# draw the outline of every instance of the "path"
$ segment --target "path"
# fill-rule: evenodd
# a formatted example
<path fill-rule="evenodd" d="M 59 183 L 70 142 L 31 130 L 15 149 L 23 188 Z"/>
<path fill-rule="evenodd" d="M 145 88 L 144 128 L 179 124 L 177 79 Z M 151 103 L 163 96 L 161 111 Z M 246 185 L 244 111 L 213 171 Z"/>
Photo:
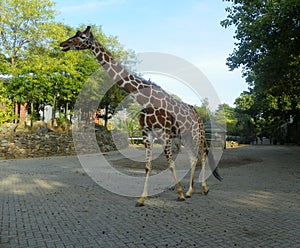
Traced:
<path fill-rule="evenodd" d="M 224 179 L 222 183 L 211 177 L 208 181 L 211 190 L 207 196 L 202 195 L 199 183 L 195 184 L 197 188 L 192 198 L 182 202 L 176 202 L 176 192 L 172 189 L 148 200 L 143 208 L 135 208 L 135 199 L 116 195 L 103 189 L 95 183 L 85 174 L 76 157 L 69 157 L 0 161 L 0 248 L 36 247 L 176 247 L 300 247 L 300 242 L 298 236 L 300 232 L 300 183 L 300 147 L 262 146 L 249 146 L 225 151 L 221 172 Z M 188 184 L 188 176 L 182 180 L 186 190 Z"/>

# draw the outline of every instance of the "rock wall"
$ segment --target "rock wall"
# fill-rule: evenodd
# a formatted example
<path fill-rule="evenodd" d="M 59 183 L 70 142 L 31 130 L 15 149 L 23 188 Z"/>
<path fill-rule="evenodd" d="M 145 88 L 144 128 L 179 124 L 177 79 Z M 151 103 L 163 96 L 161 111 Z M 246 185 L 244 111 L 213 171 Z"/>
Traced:
<path fill-rule="evenodd" d="M 29 158 L 37 157 L 60 156 L 76 155 L 72 135 L 66 134 L 62 134 L 51 131 L 47 127 L 40 128 L 34 132 L 14 132 L 14 126 L 12 125 L 8 127 L 0 127 L 0 159 L 6 159 Z M 98 151 L 105 152 L 127 147 L 128 143 L 127 136 L 121 133 L 118 133 L 118 139 L 114 139 L 112 133 L 103 128 L 102 128 L 95 131 L 95 135 L 90 138 L 96 139 L 99 148 L 96 150 L 89 147 L 89 142 L 85 136 L 82 142 L 83 149 L 80 148 L 80 142 L 77 142 L 77 146 L 81 152 L 86 154 L 100 152 Z"/>

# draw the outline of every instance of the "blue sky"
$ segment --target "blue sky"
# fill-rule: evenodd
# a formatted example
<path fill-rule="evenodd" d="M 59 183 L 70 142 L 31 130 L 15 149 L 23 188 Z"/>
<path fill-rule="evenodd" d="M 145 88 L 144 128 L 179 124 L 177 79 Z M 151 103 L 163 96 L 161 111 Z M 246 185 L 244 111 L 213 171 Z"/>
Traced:
<path fill-rule="evenodd" d="M 82 24 L 92 24 L 101 25 L 103 30 L 106 35 L 110 35 L 117 36 L 120 43 L 128 49 L 131 49 L 137 52 L 155 52 L 168 53 L 182 58 L 193 64 L 203 72 L 209 80 L 215 89 L 222 103 L 227 103 L 233 106 L 234 101 L 242 91 L 247 89 L 247 86 L 243 79 L 239 70 L 230 72 L 225 64 L 227 56 L 233 51 L 234 45 L 234 28 L 225 29 L 220 26 L 220 21 L 226 18 L 225 8 L 229 4 L 220 0 L 124 0 L 68 0 L 60 1 L 56 0 L 56 7 L 59 13 L 57 20 L 61 21 L 71 26 L 76 27 Z M 190 95 L 189 91 L 181 90 L 180 86 L 169 85 L 167 79 L 166 82 L 155 82 L 168 91 L 172 91 L 184 100 L 191 104 L 200 104 Z M 154 80 L 160 80 L 158 77 Z"/>

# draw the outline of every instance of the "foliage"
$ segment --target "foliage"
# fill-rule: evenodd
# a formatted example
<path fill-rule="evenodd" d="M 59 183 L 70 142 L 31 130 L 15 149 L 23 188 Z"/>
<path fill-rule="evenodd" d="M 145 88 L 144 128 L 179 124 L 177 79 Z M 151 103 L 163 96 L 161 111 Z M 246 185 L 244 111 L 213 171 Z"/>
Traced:
<path fill-rule="evenodd" d="M 43 44 L 43 39 L 48 38 L 48 29 L 47 25 L 54 17 L 55 12 L 53 8 L 54 3 L 48 0 L 43 1 L 17 0 L 0 0 L 0 9 L 1 23 L 0 21 L 1 43 L 0 50 L 3 57 L 2 64 L 5 64 L 10 73 L 13 73 L 13 70 L 17 68 L 18 61 L 27 57 L 29 51 Z M 12 66 L 10 68 L 6 65 Z"/>
<path fill-rule="evenodd" d="M 228 15 L 226 19 L 221 22 L 221 25 L 226 28 L 232 25 L 236 26 L 235 38 L 237 41 L 233 52 L 227 60 L 227 64 L 231 70 L 242 67 L 243 73 L 249 86 L 249 92 L 242 94 L 236 101 L 239 111 L 243 110 L 243 113 L 251 115 L 255 124 L 260 130 L 260 135 L 271 136 L 275 136 L 281 124 L 289 120 L 291 116 L 299 114 L 300 110 L 299 106 L 300 98 L 300 76 L 299 72 L 300 56 L 300 1 L 296 0 L 284 1 L 276 0 L 272 1 L 254 0 L 236 0 L 234 1 L 226 0 L 232 3 L 231 7 L 227 8 Z"/>
<path fill-rule="evenodd" d="M 98 108 L 105 110 L 103 115 L 99 116 L 104 119 L 104 124 L 107 128 L 108 119 L 110 119 L 110 116 L 114 114 L 116 109 L 123 100 L 128 95 L 123 89 L 116 85 L 107 73 L 102 68 L 97 71 L 97 76 L 93 75 L 94 85 L 98 85 L 100 88 L 100 93 L 98 90 L 98 97 L 95 97 L 99 103 Z M 119 61 L 124 66 L 129 69 L 134 66 L 136 61 L 134 52 L 130 50 L 125 50 L 123 46 L 119 43 L 116 36 L 110 36 L 108 37 L 104 35 L 100 27 L 92 25 L 93 35 L 100 43 L 104 45 L 106 49 L 110 51 L 115 59 Z M 82 30 L 86 27 L 81 27 Z M 101 101 L 98 100 L 101 99 Z"/>
<path fill-rule="evenodd" d="M 14 115 L 14 108 L 13 103 L 8 97 L 8 95 L 6 87 L 3 83 L 4 82 L 0 81 L 0 125 L 6 122 L 11 122 L 17 117 L 15 116 Z"/>
<path fill-rule="evenodd" d="M 136 103 L 132 103 L 128 108 L 128 116 L 129 116 L 127 125 L 127 129 L 129 133 L 129 137 L 138 137 L 142 136 L 142 129 L 139 120 L 140 115 L 141 107 L 140 105 Z"/>
<path fill-rule="evenodd" d="M 105 126 L 107 126 L 107 122 L 111 115 L 112 116 L 114 114 L 116 109 L 120 103 L 128 94 L 116 84 L 113 84 L 104 95 L 101 100 L 99 106 L 100 109 L 104 109 L 104 115 L 101 117 L 103 118 L 105 122 Z"/>
<path fill-rule="evenodd" d="M 224 128 L 226 128 L 227 133 L 227 137 L 229 137 L 229 140 L 235 140 L 241 143 L 249 143 L 255 139 L 256 131 L 253 121 L 253 118 L 238 106 L 236 108 L 232 107 L 227 104 L 221 104 L 218 108 L 212 115 L 213 120 L 219 125 Z M 225 121 L 224 119 L 225 116 Z"/>
<path fill-rule="evenodd" d="M 92 73 L 100 67 L 92 54 L 85 51 L 62 53 L 58 43 L 74 35 L 75 31 L 74 29 L 63 24 L 55 22 L 54 2 L 47 0 L 43 1 L 27 0 L 10 0 L 4 1 L 0 0 L 0 14 L 1 18 L 0 27 L 0 73 L 10 80 L 8 87 L 8 96 L 17 103 L 28 103 L 29 108 L 29 113 L 39 119 L 38 112 L 48 104 L 53 106 L 55 110 L 64 111 L 64 116 L 71 114 L 78 95 L 82 87 Z M 92 26 L 95 37 L 101 42 L 113 53 L 116 58 L 121 60 L 129 67 L 133 65 L 135 56 L 133 52 L 125 50 L 119 43 L 116 37 L 106 36 L 102 32 L 101 27 Z M 107 74 L 103 69 L 97 82 L 101 82 L 101 87 L 109 81 Z M 120 94 L 120 92 L 114 92 L 114 96 Z M 91 98 L 95 101 L 95 93 Z M 112 106 L 111 102 L 106 101 L 106 103 Z M 89 95 L 85 99 L 90 100 Z M 81 30 L 86 27 L 80 27 Z M 87 111 L 94 111 L 90 109 Z"/>
<path fill-rule="evenodd" d="M 210 113 L 209 106 L 209 102 L 207 98 L 204 98 L 201 102 L 201 106 L 200 106 L 195 105 L 194 107 L 195 109 L 202 118 L 204 123 L 207 123 L 205 122 L 209 121 L 211 112 Z"/>
<path fill-rule="evenodd" d="M 235 109 L 231 107 L 227 104 L 221 104 L 218 108 L 213 114 L 213 118 L 216 122 L 218 124 L 223 127 L 224 125 L 225 124 L 226 126 L 226 130 L 229 135 L 237 135 L 236 127 L 237 121 L 235 110 Z M 225 117 L 226 124 L 224 122 L 224 117 Z"/>
<path fill-rule="evenodd" d="M 50 24 L 54 17 L 53 3 L 49 1 L 28 1 L 22 0 L 18 1 L 14 0 L 0 1 L 1 22 L 0 25 L 1 36 L 0 51 L 1 56 L 0 66 L 6 69 L 2 70 L 2 74 L 11 79 L 8 89 L 10 97 L 17 103 L 31 102 L 30 107 L 38 99 L 43 101 L 47 94 L 45 81 L 47 72 L 43 69 L 45 57 L 40 55 L 44 55 L 47 49 L 45 41 L 48 39 L 51 26 Z"/>
<path fill-rule="evenodd" d="M 119 105 L 120 109 L 118 107 L 117 111 L 121 111 L 122 114 L 117 116 L 114 121 L 114 128 L 117 129 L 124 131 L 127 133 L 128 137 L 133 138 L 142 136 L 142 132 L 141 126 L 139 122 L 139 118 L 141 109 L 141 106 L 130 98 L 129 97 L 123 101 L 122 104 L 124 106 L 120 106 Z M 131 142 L 133 142 L 134 143 L 133 139 Z"/>
<path fill-rule="evenodd" d="M 127 95 L 124 90 L 114 83 L 112 79 L 104 69 L 100 66 L 96 60 L 93 55 L 88 57 L 96 64 L 97 71 L 95 70 L 85 79 L 86 83 L 81 93 L 78 104 L 84 112 L 96 112 L 98 108 L 104 109 L 103 115 L 98 115 L 98 117 L 103 118 L 106 127 L 111 116 L 120 103 Z M 112 36 L 108 37 L 104 35 L 100 27 L 92 26 L 93 34 L 98 41 L 106 47 L 113 55 L 117 60 L 123 61 L 123 65 L 129 68 L 134 65 L 134 60 L 130 60 L 134 57 L 134 53 L 132 51 L 128 51 L 121 45 L 119 43 L 116 37 Z M 82 27 L 79 29 L 83 29 L 86 27 Z M 84 55 L 87 55 L 86 51 Z"/>

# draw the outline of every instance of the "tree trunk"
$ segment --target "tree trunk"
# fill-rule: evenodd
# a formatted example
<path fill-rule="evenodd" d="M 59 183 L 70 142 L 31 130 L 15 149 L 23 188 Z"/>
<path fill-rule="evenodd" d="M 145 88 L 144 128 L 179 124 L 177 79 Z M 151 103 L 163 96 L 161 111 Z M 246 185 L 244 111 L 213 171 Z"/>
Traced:
<path fill-rule="evenodd" d="M 56 110 L 56 96 L 54 95 L 53 101 L 52 116 L 52 120 L 51 125 L 53 129 L 54 126 L 54 122 Z"/>
<path fill-rule="evenodd" d="M 31 119 L 30 117 L 30 126 L 32 129 L 33 125 L 34 113 L 34 107 L 33 102 L 30 102 L 30 113 L 31 111 L 30 115 Z"/>
<path fill-rule="evenodd" d="M 105 128 L 107 128 L 108 116 L 108 105 L 106 105 L 105 108 L 104 120 L 104 124 Z"/>
<path fill-rule="evenodd" d="M 19 103 L 15 102 L 15 116 L 19 116 Z M 15 125 L 16 124 L 18 123 L 18 119 L 16 118 L 14 121 Z"/>
<path fill-rule="evenodd" d="M 27 103 L 21 103 L 20 106 L 20 116 L 19 114 L 20 118 L 20 122 L 24 122 L 26 127 L 26 114 L 27 116 L 26 111 L 27 107 Z"/>
<path fill-rule="evenodd" d="M 43 104 L 42 107 L 42 114 L 43 112 L 42 117 L 42 121 L 45 122 L 45 104 Z"/>
<path fill-rule="evenodd" d="M 68 107 L 69 103 L 67 102 L 66 101 L 65 108 L 65 118 L 67 121 Z"/>

